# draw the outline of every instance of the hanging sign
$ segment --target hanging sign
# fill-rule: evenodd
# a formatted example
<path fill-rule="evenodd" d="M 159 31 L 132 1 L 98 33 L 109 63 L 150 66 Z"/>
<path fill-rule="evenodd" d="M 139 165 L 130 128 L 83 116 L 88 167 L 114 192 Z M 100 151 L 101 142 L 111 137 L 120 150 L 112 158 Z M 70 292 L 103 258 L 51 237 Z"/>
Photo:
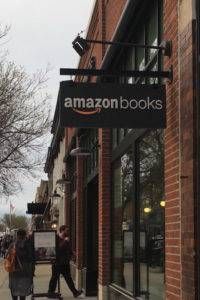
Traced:
<path fill-rule="evenodd" d="M 60 109 L 60 125 L 64 127 L 72 127 L 123 128 L 166 128 L 166 109 L 165 98 L 166 100 L 165 86 L 153 85 L 114 84 L 104 83 L 88 83 L 66 82 L 64 81 L 60 83 L 59 99 Z"/>

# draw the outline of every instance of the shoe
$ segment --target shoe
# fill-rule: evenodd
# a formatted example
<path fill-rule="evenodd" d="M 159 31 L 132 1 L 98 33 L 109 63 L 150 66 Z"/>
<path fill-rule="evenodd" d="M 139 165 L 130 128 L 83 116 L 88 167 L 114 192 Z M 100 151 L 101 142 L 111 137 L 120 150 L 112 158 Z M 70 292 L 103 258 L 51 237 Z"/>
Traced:
<path fill-rule="evenodd" d="M 83 292 L 84 291 L 81 290 L 77 291 L 77 292 L 73 294 L 74 298 L 76 298 L 80 296 Z"/>

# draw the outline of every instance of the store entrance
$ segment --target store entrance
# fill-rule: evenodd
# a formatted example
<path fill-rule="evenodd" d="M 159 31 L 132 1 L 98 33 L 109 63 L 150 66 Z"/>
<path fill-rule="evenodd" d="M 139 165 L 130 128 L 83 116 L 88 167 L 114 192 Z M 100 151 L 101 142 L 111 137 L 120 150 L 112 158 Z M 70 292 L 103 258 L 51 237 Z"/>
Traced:
<path fill-rule="evenodd" d="M 87 186 L 86 209 L 86 237 L 85 244 L 86 250 L 85 254 L 86 258 L 85 278 L 84 279 L 86 296 L 93 296 L 97 295 L 97 287 L 98 265 L 98 178 L 94 178 Z"/>
<path fill-rule="evenodd" d="M 163 137 L 163 132 L 159 130 L 155 130 L 149 132 L 139 140 L 138 149 L 139 158 L 138 162 L 139 164 L 138 168 L 139 172 L 139 191 L 138 195 L 139 205 L 139 248 L 140 292 L 141 298 L 147 300 L 160 300 L 165 298 L 164 276 L 165 262 L 164 244 L 165 234 L 164 224 L 165 214 L 164 185 L 164 160 Z"/>

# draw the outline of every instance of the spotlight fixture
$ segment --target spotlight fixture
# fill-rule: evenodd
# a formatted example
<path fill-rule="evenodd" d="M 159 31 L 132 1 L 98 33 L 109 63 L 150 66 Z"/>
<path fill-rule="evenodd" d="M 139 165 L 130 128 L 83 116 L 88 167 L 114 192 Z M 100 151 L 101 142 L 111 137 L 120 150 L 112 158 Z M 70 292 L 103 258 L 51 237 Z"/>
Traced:
<path fill-rule="evenodd" d="M 81 56 L 83 56 L 89 48 L 89 46 L 86 40 L 81 37 L 78 35 L 72 43 L 73 47 L 77 53 Z"/>
<path fill-rule="evenodd" d="M 76 156 L 74 157 L 78 156 L 83 157 L 85 156 L 86 157 L 91 155 L 91 151 L 86 148 L 81 147 L 77 147 L 77 148 L 71 150 L 70 155 L 72 156 Z"/>

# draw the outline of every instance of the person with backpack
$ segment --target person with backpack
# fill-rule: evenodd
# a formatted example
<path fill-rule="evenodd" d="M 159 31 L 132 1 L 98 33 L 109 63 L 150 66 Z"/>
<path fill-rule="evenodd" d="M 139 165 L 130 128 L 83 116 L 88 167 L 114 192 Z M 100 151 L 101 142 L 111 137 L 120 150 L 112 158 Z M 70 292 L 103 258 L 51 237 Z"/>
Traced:
<path fill-rule="evenodd" d="M 32 291 L 33 279 L 34 262 L 33 261 L 33 250 L 29 239 L 26 238 L 26 231 L 22 229 L 18 229 L 16 237 L 16 241 L 11 244 L 8 250 L 8 255 L 12 253 L 12 258 L 14 261 L 13 271 L 12 269 L 9 273 L 9 287 L 11 291 L 11 295 L 13 300 L 25 300 L 26 296 L 30 295 Z"/>
<path fill-rule="evenodd" d="M 75 298 L 76 298 L 80 295 L 81 295 L 82 291 L 76 289 L 70 273 L 70 260 L 72 256 L 73 255 L 68 236 L 68 228 L 66 225 L 62 225 L 59 229 L 59 233 L 57 236 L 57 244 L 56 259 L 54 263 L 52 265 L 52 275 L 49 283 L 48 298 L 54 298 L 54 295 L 56 287 L 60 274 L 62 274 L 66 282 L 74 297 Z"/>

